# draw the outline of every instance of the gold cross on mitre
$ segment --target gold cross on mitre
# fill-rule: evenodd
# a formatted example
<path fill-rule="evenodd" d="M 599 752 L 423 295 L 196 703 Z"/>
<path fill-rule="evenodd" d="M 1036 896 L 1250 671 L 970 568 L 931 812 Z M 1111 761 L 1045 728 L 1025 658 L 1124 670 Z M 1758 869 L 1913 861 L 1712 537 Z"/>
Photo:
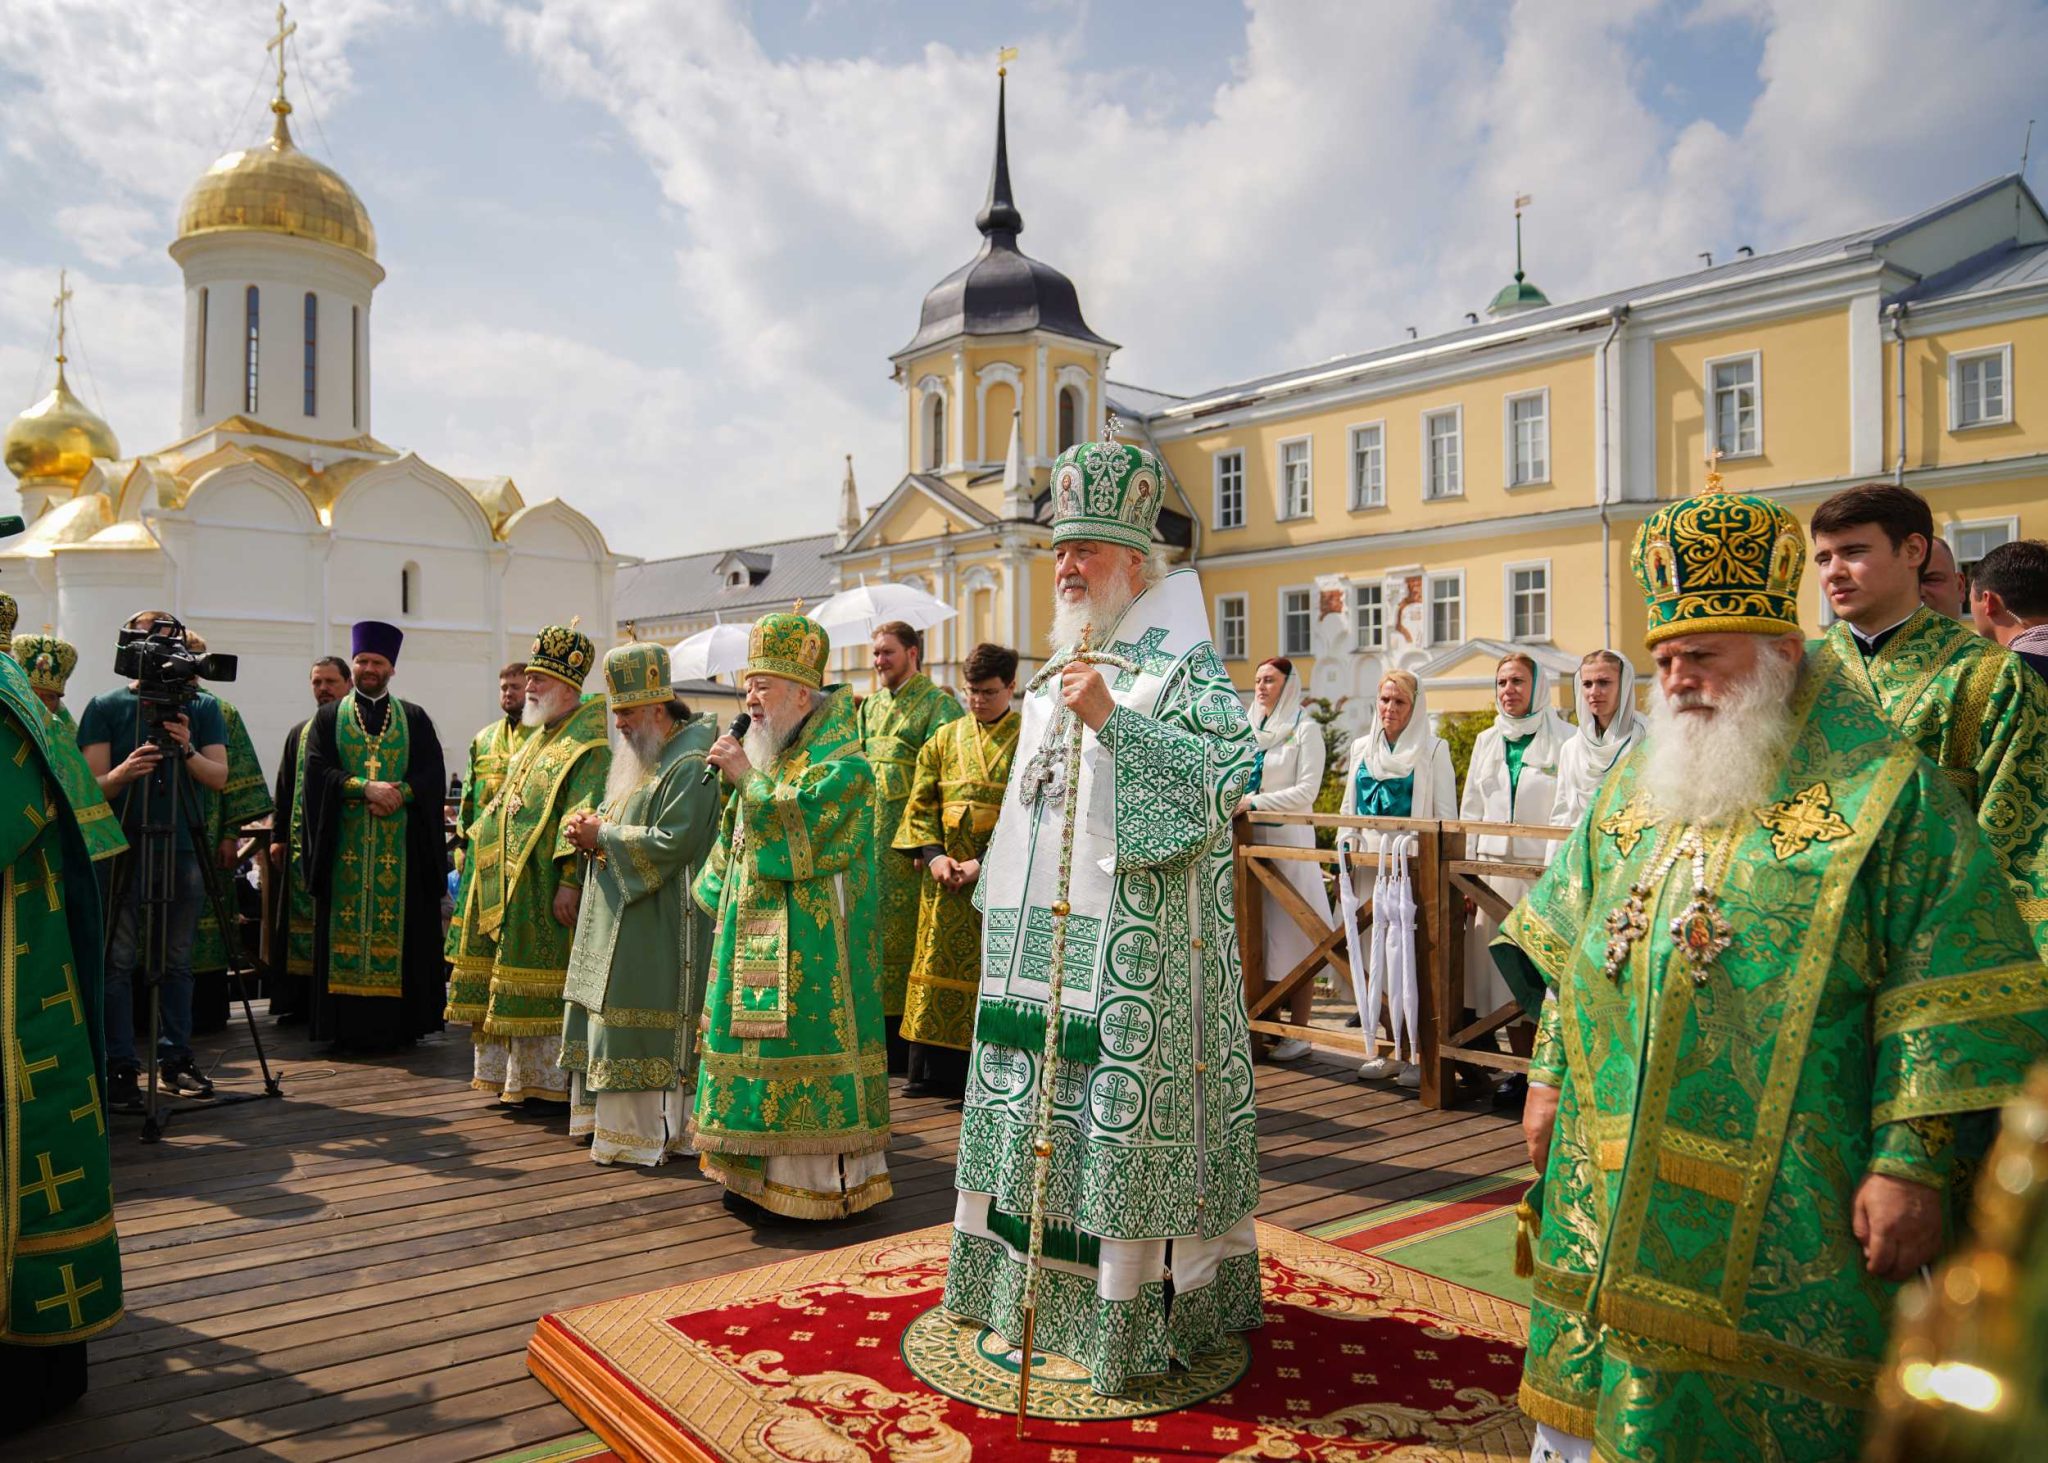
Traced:
<path fill-rule="evenodd" d="M 296 30 L 296 22 L 286 24 L 286 7 L 281 2 L 276 13 L 278 28 L 276 35 L 266 43 L 265 51 L 276 50 L 276 81 L 278 98 L 282 99 L 285 87 L 286 67 L 286 43 Z"/>
<path fill-rule="evenodd" d="M 1723 453 L 1717 444 L 1709 450 L 1704 459 L 1707 469 L 1706 477 L 1702 490 L 1703 495 L 1717 494 L 1726 490 L 1718 465 Z"/>

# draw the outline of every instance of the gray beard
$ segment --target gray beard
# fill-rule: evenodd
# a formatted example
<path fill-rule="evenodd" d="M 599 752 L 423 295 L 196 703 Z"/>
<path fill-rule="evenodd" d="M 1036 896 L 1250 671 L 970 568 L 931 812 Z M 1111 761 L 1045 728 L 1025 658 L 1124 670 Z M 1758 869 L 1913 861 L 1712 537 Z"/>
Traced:
<path fill-rule="evenodd" d="M 743 750 L 748 760 L 756 769 L 765 770 L 771 765 L 787 746 L 801 722 L 785 727 L 778 726 L 764 715 L 753 720 L 743 740 Z"/>
<path fill-rule="evenodd" d="M 658 765 L 665 740 L 659 730 L 637 729 L 629 734 L 615 729 L 612 739 L 612 758 L 605 791 L 606 803 L 615 805 L 623 801 Z"/>
<path fill-rule="evenodd" d="M 1078 601 L 1070 602 L 1060 598 L 1056 592 L 1048 639 L 1053 652 L 1078 647 L 1084 630 L 1094 631 L 1093 643 L 1100 649 L 1100 637 L 1114 627 L 1141 591 L 1120 579 Z"/>
<path fill-rule="evenodd" d="M 566 685 L 551 689 L 538 699 L 529 695 L 522 706 L 521 725 L 528 728 L 545 727 L 562 718 L 575 708 L 578 694 Z"/>
<path fill-rule="evenodd" d="M 1791 702 L 1801 667 L 1769 654 L 1750 678 L 1722 696 L 1711 718 L 1684 714 L 1655 686 L 1651 698 L 1648 745 L 1640 784 L 1659 813 L 1681 822 L 1721 827 L 1764 805 L 1780 780 L 1794 727 Z"/>

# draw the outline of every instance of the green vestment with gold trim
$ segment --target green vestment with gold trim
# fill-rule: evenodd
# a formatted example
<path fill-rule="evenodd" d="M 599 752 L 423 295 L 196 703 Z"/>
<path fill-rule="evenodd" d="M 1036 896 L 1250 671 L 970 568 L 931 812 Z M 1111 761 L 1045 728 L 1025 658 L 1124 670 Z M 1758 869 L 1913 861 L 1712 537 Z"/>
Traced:
<path fill-rule="evenodd" d="M 663 1091 L 685 1085 L 694 1093 L 694 1057 L 711 946 L 711 923 L 690 893 L 718 830 L 719 784 L 704 779 L 705 755 L 718 735 L 712 718 L 700 717 L 678 726 L 663 745 L 659 762 L 634 787 L 602 804 L 599 850 L 585 883 L 566 981 L 560 1067 L 583 1073 L 586 1092 Z"/>
<path fill-rule="evenodd" d="M 1893 729 L 1939 767 L 1968 804 L 2006 875 L 2040 955 L 2048 959 L 2048 764 L 2048 684 L 2013 653 L 1923 605 L 1872 656 L 1864 657 L 1845 621 L 1830 626 L 1823 642 L 1840 662 L 1846 681 L 1873 702 Z"/>
<path fill-rule="evenodd" d="M 124 853 L 129 846 L 120 823 L 85 760 L 77 740 L 78 724 L 61 701 L 48 712 L 46 742 L 52 774 L 62 787 L 78 819 L 79 829 L 89 858 L 95 862 Z"/>
<path fill-rule="evenodd" d="M 889 1091 L 876 965 L 877 904 L 872 774 L 863 756 L 852 693 L 839 686 L 815 709 L 768 768 L 753 768 L 724 807 L 719 841 L 693 888 L 696 900 L 717 922 L 691 1131 L 705 1174 L 776 1212 L 803 1218 L 835 1217 L 879 1203 L 891 1193 L 886 1170 L 842 1191 L 790 1191 L 767 1170 L 775 1157 L 824 1155 L 847 1159 L 882 1154 L 889 1139 Z"/>
<path fill-rule="evenodd" d="M 600 805 L 610 764 L 606 705 L 593 695 L 553 726 L 531 731 L 512 756 L 500 790 L 470 827 L 467 883 L 458 940 L 451 930 L 448 1020 L 473 1024 L 477 1038 L 560 1038 L 563 1019 L 563 988 L 574 931 L 556 920 L 552 905 L 560 887 L 583 885 L 582 856 L 560 833 L 566 815 Z"/>
<path fill-rule="evenodd" d="M 1851 1228 L 1852 1197 L 1868 1172 L 1946 1187 L 1961 1147 L 1958 1131 L 2018 1093 L 2029 1065 L 2048 1049 L 2048 983 L 1991 849 L 1946 779 L 1888 727 L 1824 649 L 1810 654 L 1794 703 L 1795 736 L 1769 803 L 1725 829 L 1701 829 L 1708 886 L 1733 939 L 1697 982 L 1673 927 L 1694 896 L 1692 859 L 1671 856 L 1687 830 L 1659 819 L 1639 789 L 1641 752 L 1616 769 L 1544 875 L 1510 914 L 1494 947 L 1509 974 L 1547 987 L 1530 1077 L 1562 1089 L 1544 1181 L 1522 1409 L 1540 1422 L 1592 1440 L 1601 1459 L 1708 1458 L 1846 1459 L 1855 1456 L 1896 1288 L 1869 1275 Z M 1610 936 L 1634 884 L 1647 884 L 1641 928 L 1610 978 Z"/>
<path fill-rule="evenodd" d="M 879 962 L 882 1010 L 887 1017 L 903 1015 L 911 966 L 918 941 L 921 888 L 930 881 L 909 860 L 885 855 L 893 842 L 910 793 L 920 750 L 940 727 L 964 715 L 959 703 L 919 671 L 892 691 L 883 687 L 866 696 L 858 709 L 861 752 L 874 778 L 874 845 L 878 852 Z"/>
<path fill-rule="evenodd" d="M 237 708 L 216 696 L 227 730 L 228 779 L 219 793 L 201 787 L 203 840 L 198 855 L 212 860 L 220 844 L 248 824 L 273 814 L 275 804 L 251 737 Z M 195 974 L 226 971 L 229 949 L 209 899 L 202 908 L 192 948 L 191 965 Z M 232 870 L 221 870 L 222 880 L 232 882 Z"/>
<path fill-rule="evenodd" d="M 937 845 L 954 861 L 981 860 L 989 846 L 1010 774 L 1022 719 L 1014 708 L 989 725 L 965 716 L 942 725 L 920 749 L 904 811 L 884 863 L 909 865 L 909 854 Z M 903 1014 L 902 1035 L 908 1041 L 966 1051 L 971 1047 L 981 967 L 981 917 L 974 907 L 972 887 L 947 890 L 919 869 L 917 938 Z"/>
<path fill-rule="evenodd" d="M 461 948 L 463 915 L 466 908 L 473 860 L 469 856 L 471 830 L 501 789 L 512 758 L 531 733 L 516 717 L 500 717 L 476 733 L 469 746 L 468 767 L 458 808 L 456 826 L 461 841 L 456 854 L 459 878 L 453 902 L 453 918 L 445 939 L 445 950 L 452 961 Z"/>
<path fill-rule="evenodd" d="M 50 1347 L 80 1342 L 113 1326 L 123 1315 L 121 1266 L 114 1220 L 107 1135 L 102 1105 L 102 938 L 99 894 L 67 789 L 53 771 L 51 719 L 12 657 L 0 657 L 0 911 L 7 927 L 0 943 L 0 1147 L 4 1147 L 4 1194 L 0 1200 L 0 1368 L 20 1365 L 5 1354 L 16 1346 Z"/>

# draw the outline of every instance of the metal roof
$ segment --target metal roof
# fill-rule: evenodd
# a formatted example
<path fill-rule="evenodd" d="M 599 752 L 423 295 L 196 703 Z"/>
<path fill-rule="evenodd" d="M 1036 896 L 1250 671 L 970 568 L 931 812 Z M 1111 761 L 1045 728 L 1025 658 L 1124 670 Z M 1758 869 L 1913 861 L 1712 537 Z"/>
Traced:
<path fill-rule="evenodd" d="M 836 535 L 825 534 L 640 562 L 619 569 L 615 592 L 615 616 L 619 621 L 664 619 L 714 614 L 728 621 L 746 621 L 772 610 L 785 609 L 798 597 L 814 603 L 835 592 L 835 566 L 824 557 L 835 548 Z M 758 584 L 726 585 L 716 572 L 719 565 L 736 554 L 750 569 L 765 560 L 767 574 Z"/>
<path fill-rule="evenodd" d="M 2048 285 L 2048 243 L 2019 244 L 2008 242 L 1929 278 L 1901 297 L 1912 305 L 1917 306 L 1969 297 Z"/>

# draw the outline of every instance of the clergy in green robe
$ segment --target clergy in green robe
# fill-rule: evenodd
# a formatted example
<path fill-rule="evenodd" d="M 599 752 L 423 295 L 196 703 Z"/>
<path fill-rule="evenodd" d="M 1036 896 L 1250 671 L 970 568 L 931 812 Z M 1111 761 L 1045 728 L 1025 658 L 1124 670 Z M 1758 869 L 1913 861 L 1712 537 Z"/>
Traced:
<path fill-rule="evenodd" d="M 316 909 L 304 872 L 303 837 L 309 719 L 290 729 L 282 746 L 274 788 L 268 855 L 268 956 L 264 979 L 270 1011 L 280 1024 L 295 1023 L 306 1018 L 314 963 Z M 352 688 L 349 662 L 337 656 L 323 656 L 310 666 L 309 685 L 316 709 L 335 703 Z"/>
<path fill-rule="evenodd" d="M 564 819 L 601 803 L 610 762 L 604 701 L 580 693 L 595 658 L 591 639 L 573 625 L 543 627 L 529 655 L 522 718 L 529 733 L 511 759 L 499 791 L 467 831 L 470 862 L 458 934 L 451 929 L 448 1021 L 470 1023 L 475 1046 L 473 1087 L 496 1093 L 502 1106 L 568 1105 L 570 1077 L 558 1062 L 564 1013 L 563 993 L 584 878 L 583 857 L 561 832 Z"/>
<path fill-rule="evenodd" d="M 1035 1344 L 1085 1368 L 1096 1391 L 1112 1395 L 1227 1344 L 1227 1336 L 1262 1324 L 1255 1224 L 1258 1178 L 1252 1059 L 1233 909 L 1232 816 L 1251 775 L 1256 745 L 1242 704 L 1209 639 L 1208 601 L 1192 568 L 1167 572 L 1149 553 L 1165 475 L 1151 452 L 1108 440 L 1071 447 L 1051 467 L 1055 593 L 1052 658 L 1025 690 L 1013 771 L 975 894 L 983 915 L 982 983 L 957 1160 L 957 1199 L 944 1305 L 1020 1345 L 1026 1289 L 1036 1271 Z M 1043 1248 L 1032 1254 L 1032 1210 L 1042 1200 Z M 1051 1145 L 1045 1185 L 1035 1184 L 1039 1144 Z M 1052 998 L 1055 949 L 1062 951 L 1057 1021 Z M 1083 636 L 1107 664 L 1076 658 Z M 1079 737 L 1078 781 L 1069 782 L 1069 754 Z"/>
<path fill-rule="evenodd" d="M 744 740 L 721 736 L 706 756 L 730 788 L 717 845 L 693 888 L 696 901 L 717 923 L 690 1137 L 704 1172 L 727 1188 L 729 1203 L 754 1220 L 762 1210 L 792 1219 L 835 1219 L 888 1199 L 889 1094 L 879 993 L 875 982 L 876 886 L 872 773 L 861 754 L 858 719 L 849 690 L 822 685 L 830 639 L 817 623 L 799 614 L 771 614 L 754 622 L 743 680 L 751 725 Z"/>
<path fill-rule="evenodd" d="M 1817 507 L 1812 521 L 1814 560 L 1835 618 L 1822 642 L 1852 685 L 1902 737 L 1937 765 L 1971 808 L 2006 877 L 2043 958 L 2048 959 L 2048 731 L 2048 684 L 2011 651 L 1921 604 L 1921 573 L 1935 532 L 1931 510 L 1913 491 L 1886 482 L 1839 491 Z"/>
<path fill-rule="evenodd" d="M 1898 1284 L 1939 1255 L 1962 1134 L 2019 1091 L 2029 1065 L 2048 1049 L 2048 983 L 1993 852 L 1947 779 L 1893 732 L 1825 649 L 1804 654 L 1795 614 L 1803 548 L 1798 522 L 1772 500 L 1710 493 L 1664 507 L 1637 534 L 1633 564 L 1647 596 L 1658 683 L 1648 741 L 1607 780 L 1544 876 L 1509 916 L 1495 949 L 1506 977 L 1542 1007 L 1525 1124 L 1543 1175 L 1522 1405 L 1562 1456 L 1827 1460 L 1855 1458 Z"/>
<path fill-rule="evenodd" d="M 48 711 L 13 658 L 0 655 L 0 898 L 8 915 L 8 939 L 0 955 L 0 1157 L 9 1169 L 0 1192 L 0 1375 L 12 1428 L 67 1404 L 86 1389 L 85 1341 L 115 1325 L 123 1315 L 121 1263 L 115 1227 L 103 1096 L 106 1076 L 102 1029 L 102 931 L 99 893 L 66 782 L 56 770 Z"/>
<path fill-rule="evenodd" d="M 78 658 L 75 646 L 51 634 L 14 636 L 10 650 L 25 672 L 31 690 L 47 712 L 47 743 L 51 774 L 59 781 L 75 814 L 88 856 L 94 862 L 123 853 L 128 847 L 126 836 L 78 747 L 76 723 L 62 699 Z"/>
<path fill-rule="evenodd" d="M 213 863 L 232 918 L 236 913 L 235 889 L 236 854 L 242 828 L 272 815 L 275 804 L 252 740 L 239 710 L 216 692 L 227 733 L 228 781 L 220 793 L 202 792 L 204 838 L 199 854 Z M 226 976 L 230 958 L 227 940 L 210 899 L 202 907 L 192 950 L 195 1032 L 218 1031 L 227 1024 L 230 1001 Z M 194 633 L 187 636 L 194 654 L 205 654 L 204 641 Z M 248 962 L 255 954 L 244 939 L 237 940 L 241 958 Z"/>
<path fill-rule="evenodd" d="M 469 856 L 468 832 L 501 789 L 513 756 L 530 733 L 523 720 L 526 677 L 525 661 L 515 661 L 499 670 L 500 716 L 479 730 L 470 741 L 467 770 L 455 822 L 455 856 L 459 881 L 452 901 L 453 915 L 444 945 L 452 960 L 462 945 L 462 918 L 466 907 L 472 862 Z"/>
<path fill-rule="evenodd" d="M 984 643 L 971 651 L 963 669 L 969 713 L 942 726 L 921 748 L 889 859 L 922 863 L 917 939 L 901 1030 L 911 1058 L 905 1096 L 963 1097 L 980 971 L 981 919 L 973 904 L 973 891 L 1007 785 L 1021 719 L 1011 706 L 1018 655 L 1005 647 Z"/>
<path fill-rule="evenodd" d="M 695 1088 L 695 1054 L 711 945 L 710 922 L 689 892 L 716 835 L 720 796 L 704 760 L 717 732 L 710 718 L 694 718 L 674 692 L 667 653 L 657 644 L 628 643 L 608 653 L 603 668 L 616 734 L 604 803 L 595 811 L 575 814 L 564 822 L 564 835 L 589 862 L 567 978 L 560 1064 L 572 1078 L 571 1137 L 590 1136 L 594 1162 L 656 1165 L 687 1150 L 686 1134 Z"/>
<path fill-rule="evenodd" d="M 876 627 L 872 639 L 872 659 L 879 685 L 859 705 L 859 725 L 862 753 L 874 776 L 875 847 L 880 854 L 888 850 L 900 825 L 920 750 L 938 728 L 962 715 L 960 705 L 921 671 L 922 635 L 908 624 L 896 620 Z M 879 969 L 882 1009 L 889 1034 L 889 1068 L 897 1076 L 907 1070 L 908 1052 L 898 1032 L 905 1005 L 909 973 L 917 944 L 923 872 L 916 861 L 881 855 L 878 869 Z"/>

